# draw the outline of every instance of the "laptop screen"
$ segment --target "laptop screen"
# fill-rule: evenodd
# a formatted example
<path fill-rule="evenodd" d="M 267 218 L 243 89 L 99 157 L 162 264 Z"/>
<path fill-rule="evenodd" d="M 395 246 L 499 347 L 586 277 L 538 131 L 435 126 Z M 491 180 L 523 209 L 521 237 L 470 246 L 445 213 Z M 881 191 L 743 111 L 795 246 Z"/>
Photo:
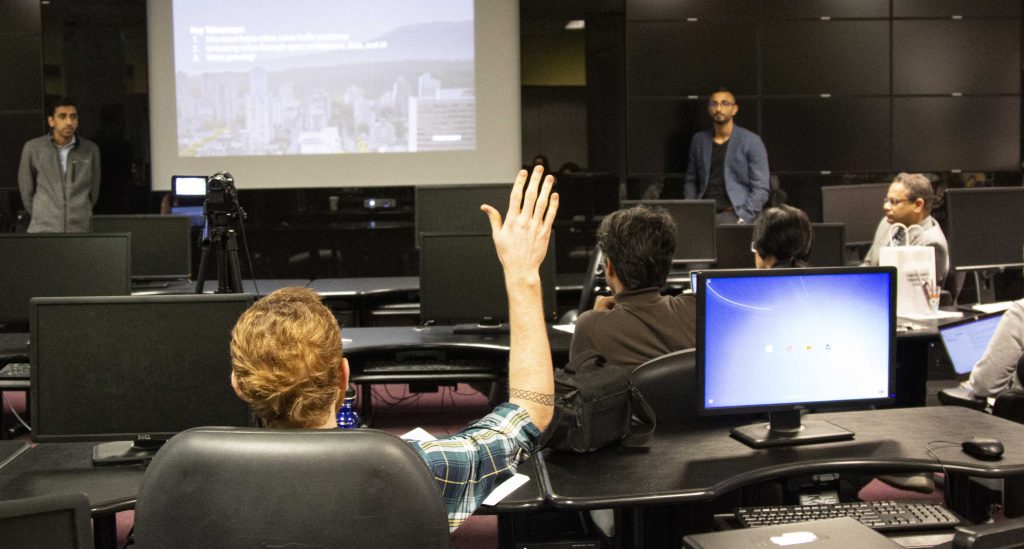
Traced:
<path fill-rule="evenodd" d="M 1003 311 L 967 319 L 938 327 L 940 335 L 952 365 L 958 375 L 965 375 L 970 373 L 976 363 L 980 360 L 988 346 L 1002 317 Z"/>

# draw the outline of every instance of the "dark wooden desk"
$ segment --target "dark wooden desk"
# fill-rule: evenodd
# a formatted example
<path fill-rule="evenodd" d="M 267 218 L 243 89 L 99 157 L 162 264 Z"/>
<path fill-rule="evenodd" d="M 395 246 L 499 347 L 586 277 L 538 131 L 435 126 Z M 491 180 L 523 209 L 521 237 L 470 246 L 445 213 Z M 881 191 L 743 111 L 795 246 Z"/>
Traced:
<path fill-rule="evenodd" d="M 7 500 L 73 492 L 83 492 L 89 499 L 93 520 L 94 536 L 97 549 L 116 549 L 116 512 L 134 508 L 137 493 L 145 470 L 142 465 L 126 465 L 94 467 L 91 460 L 93 443 L 48 443 L 38 445 L 24 452 L 0 469 L 0 499 Z"/>
<path fill-rule="evenodd" d="M 549 500 L 556 507 L 586 509 L 711 500 L 734 489 L 766 480 L 800 474 L 853 470 L 867 472 L 942 472 L 992 478 L 1024 476 L 1024 425 L 965 408 L 942 406 L 815 414 L 813 418 L 826 420 L 853 431 L 856 437 L 850 441 L 755 450 L 730 437 L 726 426 L 687 431 L 656 432 L 648 447 L 634 449 L 612 446 L 587 455 L 544 451 L 545 481 L 550 488 Z M 980 461 L 962 452 L 958 443 L 975 436 L 993 437 L 1002 441 L 1007 449 L 1000 461 Z"/>

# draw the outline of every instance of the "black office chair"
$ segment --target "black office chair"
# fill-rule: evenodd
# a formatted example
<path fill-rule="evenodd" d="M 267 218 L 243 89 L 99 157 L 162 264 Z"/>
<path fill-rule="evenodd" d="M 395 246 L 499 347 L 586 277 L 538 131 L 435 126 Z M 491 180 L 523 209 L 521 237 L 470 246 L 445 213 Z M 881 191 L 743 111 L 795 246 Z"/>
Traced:
<path fill-rule="evenodd" d="M 582 313 L 592 308 L 597 295 L 605 288 L 606 283 L 604 275 L 604 261 L 605 257 L 602 251 L 599 247 L 595 247 L 586 271 L 582 287 L 579 304 L 577 310 L 577 315 Z"/>
<path fill-rule="evenodd" d="M 62 494 L 4 501 L 0 501 L 0 546 L 23 549 L 93 549 L 94 545 L 89 500 L 84 494 L 78 493 Z"/>
<path fill-rule="evenodd" d="M 393 548 L 416 547 L 447 548 L 449 536 L 447 516 L 434 481 L 421 458 L 401 440 L 385 432 L 367 429 L 346 431 L 322 430 L 283 430 L 205 427 L 186 430 L 168 441 L 151 462 L 140 488 L 135 516 L 135 538 L 139 549 L 177 548 L 324 547 Z"/>
<path fill-rule="evenodd" d="M 637 388 L 655 412 L 658 428 L 677 427 L 697 423 L 696 401 L 697 397 L 695 373 L 695 349 L 692 348 L 671 353 L 652 359 L 636 367 L 630 374 L 630 380 Z"/>

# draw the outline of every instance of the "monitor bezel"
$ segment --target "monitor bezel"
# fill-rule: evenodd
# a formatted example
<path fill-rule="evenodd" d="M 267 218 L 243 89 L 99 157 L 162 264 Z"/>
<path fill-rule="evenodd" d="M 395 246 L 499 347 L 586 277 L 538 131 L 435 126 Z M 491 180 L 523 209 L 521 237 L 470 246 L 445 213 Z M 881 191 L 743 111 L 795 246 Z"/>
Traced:
<path fill-rule="evenodd" d="M 1024 267 L 1024 255 L 1018 254 L 1019 261 L 1014 261 L 1002 263 L 980 264 L 959 264 L 961 254 L 957 254 L 958 248 L 955 242 L 955 237 L 957 230 L 956 208 L 952 207 L 957 201 L 957 196 L 965 196 L 1004 193 L 1020 194 L 1024 197 L 1024 187 L 1015 186 L 1011 187 L 1005 186 L 981 187 L 948 189 L 945 196 L 948 234 L 949 257 L 952 270 L 959 272 L 982 271 L 988 271 L 992 270 L 1001 271 L 1007 268 L 1015 268 Z M 970 231 L 978 231 L 978 226 L 974 223 L 959 222 Z M 1005 237 L 1009 235 L 1002 234 L 998 237 Z"/>
<path fill-rule="evenodd" d="M 132 287 L 131 266 L 132 252 L 131 233 L 86 233 L 24 233 L 0 234 L 0 239 L 94 239 L 107 238 L 124 239 L 126 243 L 126 256 L 125 273 L 122 296 L 131 295 Z M 29 321 L 31 314 L 30 303 L 26 303 L 25 316 L 21 317 L 9 317 L 4 315 L 0 307 L 0 323 L 19 324 Z M 110 258 L 101 258 L 102 261 L 110 261 Z"/>
<path fill-rule="evenodd" d="M 555 236 L 553 232 L 549 240 L 547 253 L 539 269 L 541 280 L 542 303 L 545 323 L 553 323 L 557 317 L 557 293 L 555 289 L 556 278 L 555 259 Z M 423 283 L 426 270 L 426 255 L 421 248 L 420 257 L 420 287 L 421 325 L 455 325 L 478 322 L 482 319 L 467 317 L 429 319 L 423 312 L 423 296 L 429 294 L 428 284 Z M 488 233 L 468 232 L 426 232 L 420 234 L 424 239 L 443 238 L 447 237 L 456 238 L 474 237 L 492 239 L 492 235 Z M 505 317 L 493 319 L 507 325 L 509 320 L 507 312 Z M 502 294 L 505 298 L 507 308 L 507 290 L 502 286 Z M 452 266 L 452 268 L 466 268 L 462 266 Z"/>
<path fill-rule="evenodd" d="M 639 199 L 637 200 L 624 200 L 620 202 L 620 207 L 624 209 L 640 205 L 655 207 L 663 207 L 671 214 L 670 206 L 677 206 L 681 205 L 698 207 L 708 209 L 711 213 L 710 251 L 711 255 L 682 258 L 678 257 L 679 244 L 677 240 L 676 250 L 673 254 L 673 265 L 680 265 L 694 263 L 715 263 L 717 259 L 716 214 L 716 201 L 708 199 Z M 674 215 L 673 220 L 679 225 Z"/>
<path fill-rule="evenodd" d="M 414 194 L 414 224 L 415 248 L 419 251 L 422 247 L 422 234 L 427 233 L 446 233 L 471 234 L 475 231 L 465 231 L 461 230 L 451 231 L 444 229 L 423 230 L 427 217 L 423 201 L 421 197 L 432 192 L 454 192 L 465 190 L 495 192 L 495 198 L 500 198 L 496 204 L 490 204 L 504 216 L 509 206 L 509 195 L 512 187 L 507 183 L 480 183 L 476 184 L 432 185 L 415 187 Z M 479 216 L 481 227 L 487 227 L 488 221 L 478 205 L 474 211 L 461 212 L 456 215 Z"/>
<path fill-rule="evenodd" d="M 183 226 L 185 256 L 185 260 L 179 267 L 186 269 L 182 272 L 176 273 L 144 274 L 138 275 L 131 273 L 132 280 L 151 280 L 186 279 L 191 277 L 192 254 L 191 235 L 192 223 L 189 216 L 177 214 L 124 214 L 120 215 L 93 215 L 93 234 L 106 234 L 105 232 L 96 230 L 95 225 L 96 220 L 145 220 L 154 220 L 170 224 L 177 223 Z M 135 241 L 132 245 L 131 254 L 135 256 Z M 136 262 L 132 261 L 132 268 L 136 268 Z M 118 234 L 124 231 L 111 231 Z M 179 226 L 176 230 L 183 228 Z"/>
<path fill-rule="evenodd" d="M 696 272 L 697 286 L 694 291 L 697 297 L 696 332 L 696 374 L 697 412 L 702 416 L 720 416 L 801 411 L 823 406 L 833 407 L 856 406 L 885 406 L 895 404 L 896 364 L 896 267 L 825 267 L 821 268 L 791 268 L 766 270 L 754 269 L 735 269 L 702 271 Z M 857 274 L 881 274 L 889 274 L 889 339 L 888 389 L 886 397 L 842 400 L 811 400 L 794 403 L 767 403 L 752 405 L 706 408 L 706 354 L 706 281 L 710 278 L 753 278 L 787 276 L 811 276 Z"/>
<path fill-rule="evenodd" d="M 38 337 L 38 311 L 40 306 L 61 305 L 83 305 L 112 303 L 119 304 L 153 303 L 158 302 L 194 302 L 198 303 L 227 302 L 247 303 L 250 307 L 255 300 L 253 294 L 238 293 L 234 294 L 189 294 L 66 297 L 41 297 L 33 298 L 30 303 L 30 363 L 34 365 L 30 370 L 30 391 L 37 397 L 30 399 L 32 440 L 36 442 L 96 442 L 127 441 L 145 444 L 165 442 L 180 431 L 160 431 L 109 433 L 54 434 L 46 432 L 45 428 L 40 431 L 40 424 L 39 371 L 39 346 L 36 342 Z M 249 426 L 256 426 L 251 411 L 247 411 Z M 226 377 L 224 383 L 230 382 Z"/>

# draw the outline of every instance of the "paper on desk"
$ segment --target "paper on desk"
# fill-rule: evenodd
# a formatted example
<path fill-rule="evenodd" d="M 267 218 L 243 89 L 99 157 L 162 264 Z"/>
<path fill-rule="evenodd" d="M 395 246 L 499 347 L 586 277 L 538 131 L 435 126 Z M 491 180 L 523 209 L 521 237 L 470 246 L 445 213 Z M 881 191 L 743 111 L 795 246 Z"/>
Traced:
<path fill-rule="evenodd" d="M 492 491 L 482 503 L 482 505 L 494 506 L 525 483 L 529 481 L 529 476 L 517 473 L 510 478 L 493 489 Z"/>
<path fill-rule="evenodd" d="M 552 325 L 552 328 L 561 331 L 571 334 L 575 334 L 574 333 L 575 324 L 560 324 L 558 325 Z"/>
<path fill-rule="evenodd" d="M 420 427 L 418 427 L 404 434 L 400 435 L 400 438 L 404 440 L 417 441 L 433 441 L 437 439 L 434 436 Z"/>
<path fill-rule="evenodd" d="M 989 313 L 1005 311 L 1012 305 L 1013 301 L 1003 301 L 1001 302 L 987 303 L 983 304 L 979 303 L 971 306 L 973 310 L 984 313 Z"/>
<path fill-rule="evenodd" d="M 911 313 L 907 314 L 900 314 L 899 318 L 906 318 L 912 320 L 929 320 L 963 318 L 963 312 L 957 311 L 949 311 L 939 310 L 939 311 L 922 314 Z"/>

